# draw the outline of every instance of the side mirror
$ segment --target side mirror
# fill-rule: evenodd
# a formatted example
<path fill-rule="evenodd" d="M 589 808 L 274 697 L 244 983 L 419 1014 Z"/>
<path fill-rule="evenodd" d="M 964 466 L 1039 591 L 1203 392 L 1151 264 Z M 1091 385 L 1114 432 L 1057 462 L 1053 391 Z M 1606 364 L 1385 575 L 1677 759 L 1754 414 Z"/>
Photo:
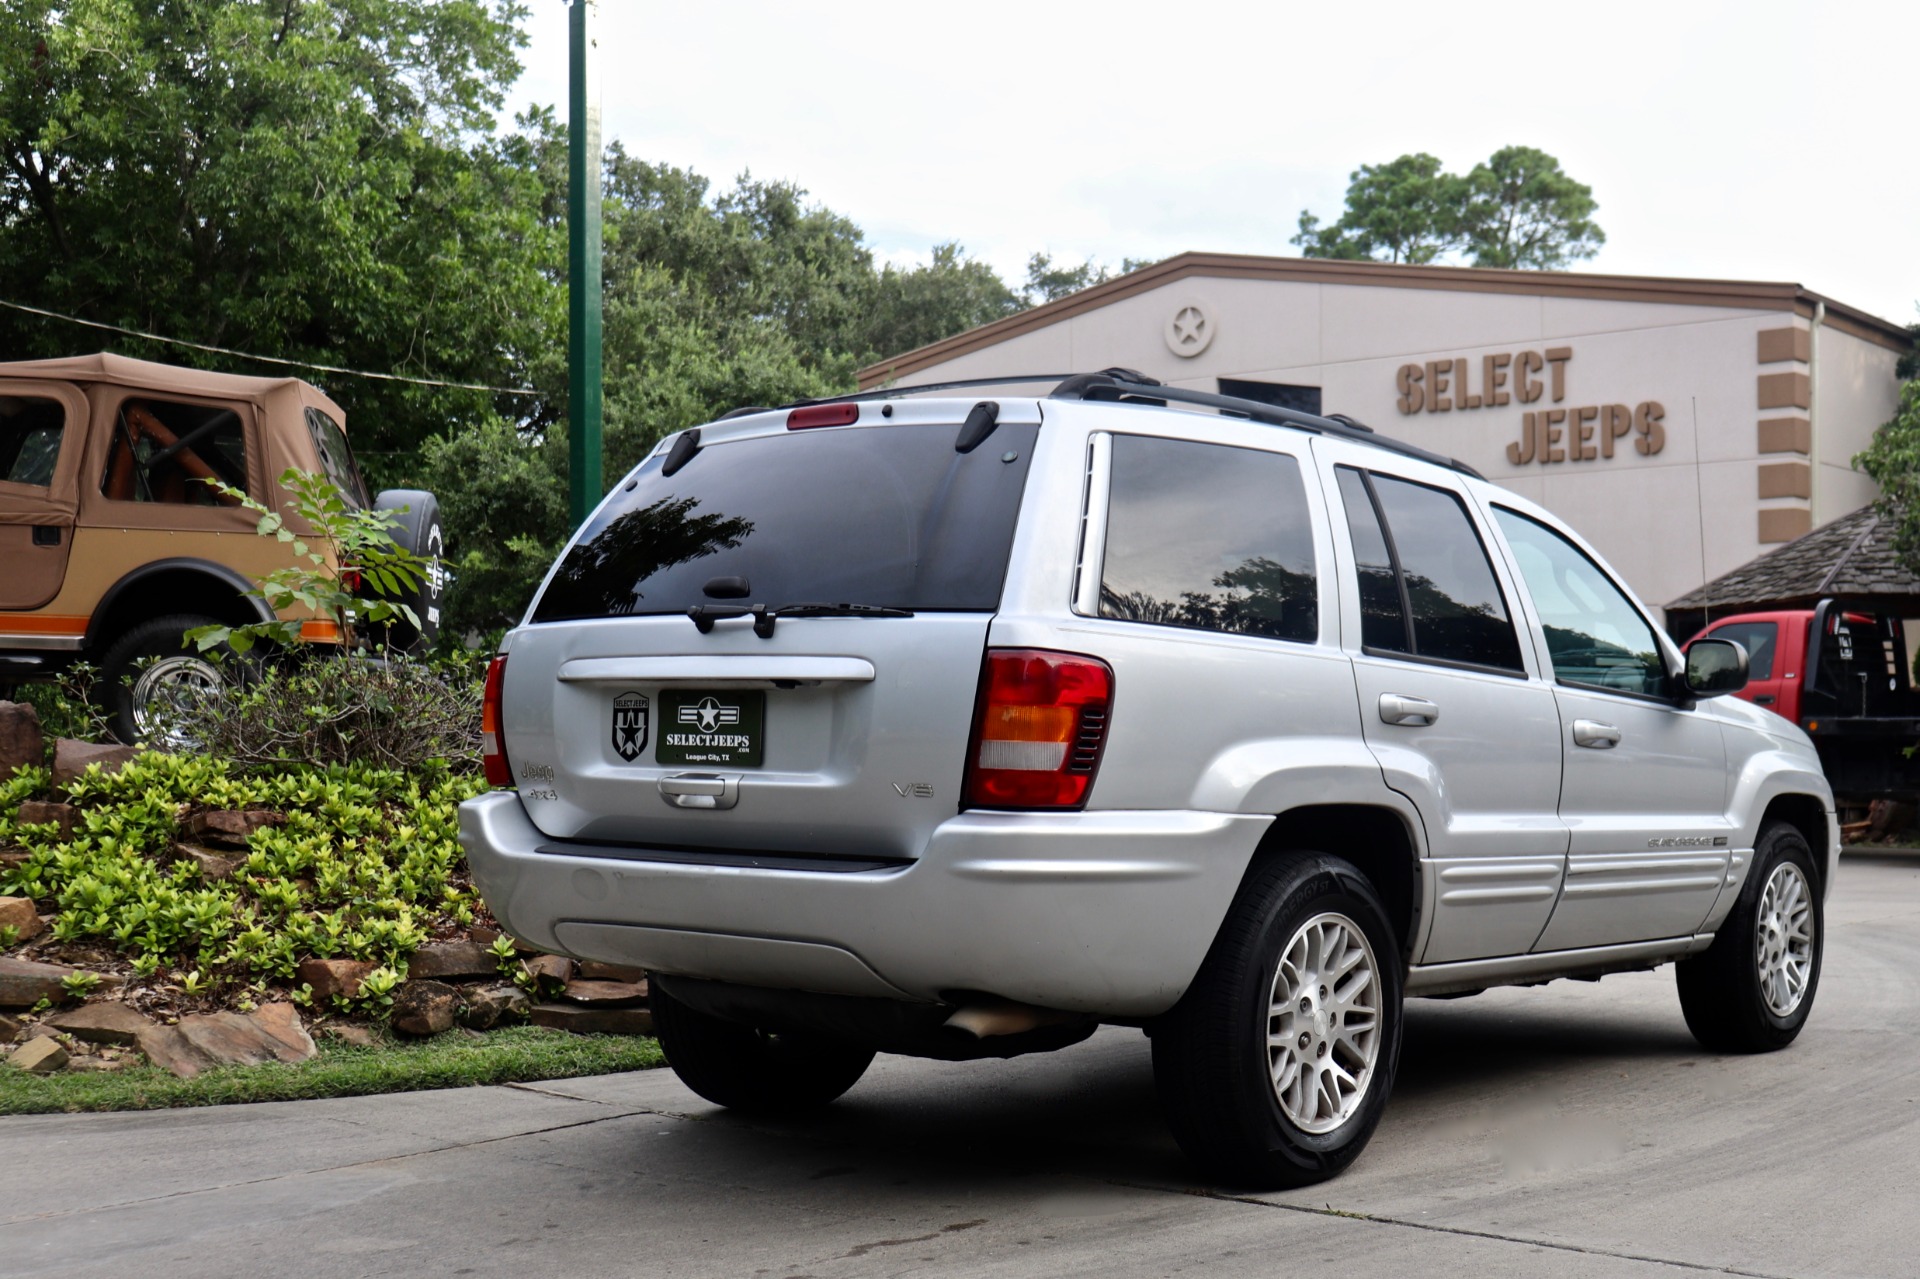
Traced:
<path fill-rule="evenodd" d="M 1746 686 L 1749 676 L 1749 661 L 1747 651 L 1738 643 L 1727 639 L 1703 638 L 1694 641 L 1687 649 L 1684 682 L 1689 692 L 1695 697 L 1708 698 L 1738 691 Z"/>

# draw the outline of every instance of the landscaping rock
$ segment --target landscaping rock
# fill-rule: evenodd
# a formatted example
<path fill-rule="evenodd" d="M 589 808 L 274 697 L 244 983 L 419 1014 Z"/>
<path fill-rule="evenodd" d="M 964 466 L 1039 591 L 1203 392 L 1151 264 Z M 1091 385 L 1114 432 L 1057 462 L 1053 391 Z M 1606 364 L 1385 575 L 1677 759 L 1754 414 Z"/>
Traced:
<path fill-rule="evenodd" d="M 65 1067 L 69 1059 L 69 1053 L 53 1038 L 40 1038 L 31 1040 L 14 1051 L 8 1059 L 14 1065 L 30 1073 L 41 1074 L 51 1074 Z"/>
<path fill-rule="evenodd" d="M 266 1034 L 295 1054 L 290 1060 L 297 1061 L 305 1060 L 316 1054 L 317 1047 L 301 1020 L 297 1011 L 291 1003 L 277 1002 L 263 1005 L 250 1014 L 250 1019 Z"/>
<path fill-rule="evenodd" d="M 462 1002 L 459 991 L 444 983 L 427 980 L 409 980 L 403 984 L 395 996 L 389 1023 L 396 1032 L 413 1036 L 427 1036 L 441 1033 L 453 1027 L 456 1012 Z"/>
<path fill-rule="evenodd" d="M 122 1060 L 88 1056 L 71 1057 L 65 1068 L 70 1071 L 103 1073 L 119 1071 L 125 1068 L 126 1063 Z"/>
<path fill-rule="evenodd" d="M 246 861 L 247 853 L 238 851 L 218 851 L 187 843 L 179 843 L 174 846 L 174 855 L 177 860 L 190 862 L 195 866 L 201 879 L 209 883 L 230 878 Z"/>
<path fill-rule="evenodd" d="M 28 1041 L 45 1037 L 59 1038 L 60 1033 L 57 1028 L 53 1027 L 42 1021 L 29 1026 L 25 1032 L 24 1039 Z"/>
<path fill-rule="evenodd" d="M 469 941 L 450 941 L 425 944 L 417 949 L 409 959 L 408 974 L 410 978 L 433 979 L 467 977 L 492 977 L 498 974 L 498 962 L 487 948 Z"/>
<path fill-rule="evenodd" d="M 49 823 L 59 825 L 62 840 L 70 839 L 81 820 L 81 810 L 74 805 L 51 801 L 28 800 L 21 804 L 16 821 L 20 824 L 44 825 Z"/>
<path fill-rule="evenodd" d="M 577 961 L 578 976 L 589 980 L 634 983 L 645 981 L 645 969 L 588 960 Z"/>
<path fill-rule="evenodd" d="M 18 959 L 0 957 L 0 1007 L 31 1007 L 44 998 L 59 1003 L 67 998 L 61 980 L 77 971 L 73 968 Z"/>
<path fill-rule="evenodd" d="M 116 744 L 96 744 L 63 738 L 56 741 L 53 771 L 53 783 L 58 787 L 65 788 L 80 777 L 90 765 L 98 764 L 104 773 L 111 775 L 118 772 L 137 755 L 135 748 Z"/>
<path fill-rule="evenodd" d="M 20 897 L 0 897 L 0 928 L 11 927 L 17 931 L 17 941 L 24 941 L 38 935 L 44 928 L 31 899 Z"/>
<path fill-rule="evenodd" d="M 248 810 L 244 811 L 219 811 L 196 813 L 189 818 L 185 827 L 186 833 L 202 841 L 218 845 L 243 848 L 254 831 L 265 827 L 282 825 L 286 819 L 283 814 L 267 810 Z"/>
<path fill-rule="evenodd" d="M 525 991 L 512 984 L 502 983 L 490 986 L 469 989 L 462 992 L 463 1005 L 456 1015 L 459 1024 L 471 1030 L 482 1031 L 491 1029 L 502 1022 L 522 1018 L 532 1007 L 532 1001 Z"/>
<path fill-rule="evenodd" d="M 352 998 L 359 994 L 361 983 L 378 966 L 372 962 L 331 959 L 315 959 L 301 962 L 297 968 L 297 980 L 310 984 L 315 998 L 329 999 L 336 994 Z"/>
<path fill-rule="evenodd" d="M 190 1079 L 217 1063 L 208 1055 L 188 1039 L 178 1027 L 156 1026 L 140 1034 L 137 1045 L 152 1064 L 167 1070 L 179 1078 Z"/>
<path fill-rule="evenodd" d="M 563 986 L 572 976 L 573 965 L 571 960 L 561 956 L 546 954 L 537 954 L 522 960 L 523 967 L 539 982 Z"/>
<path fill-rule="evenodd" d="M 644 981 L 632 983 L 576 979 L 568 982 L 561 993 L 562 998 L 569 1001 L 603 1007 L 633 1006 L 645 1003 L 648 997 L 648 988 Z"/>
<path fill-rule="evenodd" d="M 272 1061 L 294 1064 L 314 1054 L 310 1039 L 304 1052 L 278 1038 L 251 1015 L 228 1012 L 192 1015 L 182 1018 L 176 1029 L 187 1042 L 218 1064 L 235 1065 L 252 1065 Z"/>
<path fill-rule="evenodd" d="M 339 1041 L 356 1047 L 371 1048 L 377 1043 L 377 1036 L 369 1028 L 353 1025 L 334 1025 L 326 1028 L 326 1032 L 333 1038 Z"/>
<path fill-rule="evenodd" d="M 90 1043 L 135 1046 L 140 1032 L 154 1027 L 154 1022 L 122 1002 L 106 1001 L 87 1004 L 79 1008 L 57 1013 L 45 1018 L 41 1024 Z"/>
<path fill-rule="evenodd" d="M 653 1027 L 650 1011 L 645 1008 L 593 1008 L 572 1004 L 545 1003 L 533 1006 L 531 1019 L 535 1025 L 585 1034 L 652 1035 Z"/>
<path fill-rule="evenodd" d="M 36 710 L 31 704 L 0 700 L 0 777 L 7 777 L 21 765 L 40 766 L 44 761 L 44 737 Z"/>
<path fill-rule="evenodd" d="M 9 1044 L 18 1036 L 21 1028 L 21 1023 L 18 1019 L 8 1015 L 0 1014 L 0 1045 Z"/>

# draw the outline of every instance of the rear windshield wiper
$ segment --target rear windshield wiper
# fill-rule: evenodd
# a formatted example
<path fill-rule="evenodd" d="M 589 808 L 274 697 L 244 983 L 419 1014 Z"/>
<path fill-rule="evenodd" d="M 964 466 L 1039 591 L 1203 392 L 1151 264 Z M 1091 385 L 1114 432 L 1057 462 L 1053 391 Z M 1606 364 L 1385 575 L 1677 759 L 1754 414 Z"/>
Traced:
<path fill-rule="evenodd" d="M 852 603 L 831 603 L 802 602 L 786 604 L 769 611 L 776 617 L 818 616 L 861 616 L 903 618 L 915 616 L 912 611 L 894 607 Z"/>
<path fill-rule="evenodd" d="M 688 615 L 702 634 L 710 633 L 716 621 L 741 617 L 752 617 L 754 633 L 762 638 L 771 638 L 779 617 L 865 617 L 908 618 L 914 616 L 911 611 L 892 607 L 852 603 L 798 602 L 770 609 L 763 604 L 749 606 L 733 605 L 695 605 L 688 610 Z"/>

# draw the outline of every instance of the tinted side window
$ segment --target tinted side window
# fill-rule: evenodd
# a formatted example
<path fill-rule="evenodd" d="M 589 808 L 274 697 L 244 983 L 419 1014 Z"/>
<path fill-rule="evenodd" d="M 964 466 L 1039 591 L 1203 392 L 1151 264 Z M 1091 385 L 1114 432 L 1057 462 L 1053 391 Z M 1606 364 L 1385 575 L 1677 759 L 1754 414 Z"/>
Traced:
<path fill-rule="evenodd" d="M 1340 468 L 1338 473 L 1360 575 L 1364 645 L 1430 659 L 1515 671 L 1524 669 L 1518 639 L 1483 544 L 1460 498 L 1444 490 L 1382 475 Z M 1391 572 L 1394 598 L 1387 597 L 1387 572 Z M 1397 616 L 1411 623 L 1394 634 Z"/>
<path fill-rule="evenodd" d="M 244 431 L 240 415 L 230 409 L 143 397 L 125 400 L 118 413 L 101 492 L 111 500 L 194 505 L 233 505 L 203 481 L 214 479 L 243 490 L 247 488 Z"/>
<path fill-rule="evenodd" d="M 1583 552 L 1557 533 L 1531 519 L 1502 508 L 1495 508 L 1496 519 L 1513 553 L 1541 621 L 1556 676 L 1560 681 L 1646 695 L 1663 696 L 1667 686 L 1667 670 L 1654 632 L 1620 590 Z"/>
<path fill-rule="evenodd" d="M 349 502 L 364 509 L 372 504 L 342 428 L 331 417 L 317 409 L 308 406 L 305 411 L 305 420 L 324 473 Z"/>
<path fill-rule="evenodd" d="M 1113 438 L 1111 491 L 1100 601 L 1101 617 L 1313 643 L 1318 637 L 1317 578 L 1310 521 L 1299 464 L 1291 457 L 1258 450 L 1119 434 Z"/>
<path fill-rule="evenodd" d="M 1358 571 L 1364 647 L 1392 652 L 1412 652 L 1412 643 L 1396 572 L 1366 482 L 1360 472 L 1344 467 L 1336 469 Z"/>
<path fill-rule="evenodd" d="M 1771 622 L 1740 622 L 1716 627 L 1710 633 L 1711 637 L 1731 640 L 1745 647 L 1749 656 L 1749 677 L 1752 682 L 1771 678 L 1778 632 L 1778 624 Z"/>
<path fill-rule="evenodd" d="M 59 453 L 64 427 L 64 411 L 60 403 L 50 399 L 22 396 L 0 396 L 0 480 L 39 487 L 50 487 Z"/>

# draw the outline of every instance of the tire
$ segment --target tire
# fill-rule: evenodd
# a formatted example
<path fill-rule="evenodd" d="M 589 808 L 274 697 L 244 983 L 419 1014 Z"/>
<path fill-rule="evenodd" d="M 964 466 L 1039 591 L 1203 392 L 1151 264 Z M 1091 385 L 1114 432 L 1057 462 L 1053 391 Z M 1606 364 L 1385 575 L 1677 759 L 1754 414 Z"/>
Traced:
<path fill-rule="evenodd" d="M 226 687 L 240 658 L 224 644 L 211 651 L 219 660 L 211 660 L 184 639 L 184 632 L 197 627 L 222 624 L 210 616 L 181 614 L 158 617 L 139 623 L 120 636 L 101 657 L 97 699 L 114 736 L 125 745 L 146 742 L 152 716 L 172 689 L 189 687 L 213 694 Z"/>
<path fill-rule="evenodd" d="M 674 999 L 655 982 L 649 995 L 655 1032 L 672 1070 L 691 1090 L 717 1105 L 752 1113 L 773 1115 L 801 1113 L 826 1106 L 858 1082 L 875 1055 L 875 1050 L 827 1036 L 765 1032 L 705 1014 Z"/>
<path fill-rule="evenodd" d="M 1677 984 L 1684 1017 L 1697 1042 L 1711 1051 L 1734 1053 L 1769 1052 L 1784 1048 L 1796 1038 L 1809 1015 L 1817 990 L 1824 946 L 1824 911 L 1817 887 L 1819 880 L 1811 850 L 1800 830 L 1781 822 L 1764 826 L 1755 849 L 1753 867 L 1713 944 L 1704 952 L 1677 964 Z"/>
<path fill-rule="evenodd" d="M 1348 862 L 1325 854 L 1300 853 L 1266 864 L 1243 887 L 1195 981 L 1175 1009 L 1153 1027 L 1152 1052 L 1157 1092 L 1176 1141 L 1203 1173 L 1232 1184 L 1268 1188 L 1305 1186 L 1335 1176 L 1354 1161 L 1369 1141 L 1388 1103 L 1402 1043 L 1403 976 L 1397 942 L 1374 887 Z M 1354 1086 L 1321 1089 L 1336 1062 Z M 1344 979 L 1318 981 L 1328 948 Z M 1355 1017 L 1369 1003 L 1372 1017 Z"/>
<path fill-rule="evenodd" d="M 416 627 L 402 619 L 385 626 L 368 628 L 369 638 L 395 652 L 419 653 L 431 648 L 439 632 L 444 590 L 448 578 L 442 567 L 444 552 L 444 534 L 437 500 L 432 493 L 419 490 L 385 490 L 375 498 L 375 509 L 393 515 L 392 537 L 397 544 L 429 562 L 430 568 L 415 590 L 385 597 L 412 608 L 421 625 Z"/>

